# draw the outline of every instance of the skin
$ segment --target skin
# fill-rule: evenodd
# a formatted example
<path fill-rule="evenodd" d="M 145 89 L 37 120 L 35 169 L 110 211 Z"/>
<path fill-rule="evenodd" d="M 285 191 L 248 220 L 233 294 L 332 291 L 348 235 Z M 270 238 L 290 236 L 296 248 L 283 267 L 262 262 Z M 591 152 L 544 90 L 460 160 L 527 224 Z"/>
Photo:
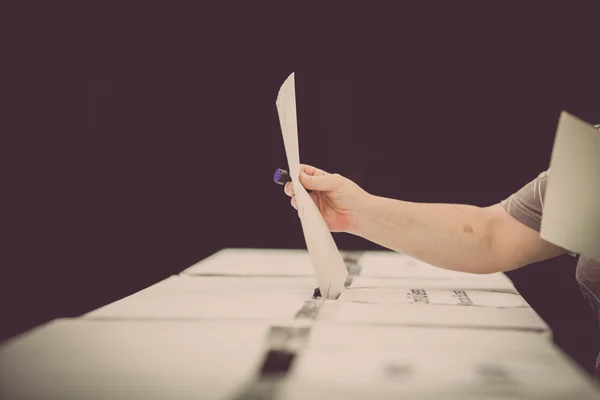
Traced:
<path fill-rule="evenodd" d="M 564 254 L 565 250 L 541 239 L 538 232 L 519 222 L 508 214 L 500 204 L 484 207 L 455 204 L 414 203 L 372 195 L 350 180 L 338 174 L 327 172 L 309 165 L 301 165 L 300 181 L 305 188 L 311 191 L 310 196 L 316 204 L 331 232 L 345 232 L 359 236 L 392 250 L 403 253 L 432 265 L 458 271 L 474 273 L 491 273 L 511 270 L 546 259 Z M 292 185 L 289 181 L 283 189 L 290 198 L 292 206 L 297 209 Z"/>

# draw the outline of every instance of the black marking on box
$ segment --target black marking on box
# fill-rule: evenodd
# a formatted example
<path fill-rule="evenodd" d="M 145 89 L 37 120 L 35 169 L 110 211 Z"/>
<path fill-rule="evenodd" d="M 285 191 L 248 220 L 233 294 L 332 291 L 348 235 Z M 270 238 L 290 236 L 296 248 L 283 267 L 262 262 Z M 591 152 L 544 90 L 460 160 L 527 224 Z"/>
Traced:
<path fill-rule="evenodd" d="M 262 363 L 260 365 L 256 378 L 243 387 L 242 390 L 235 395 L 231 400 L 244 400 L 248 399 L 257 400 L 270 400 L 275 399 L 285 377 L 291 372 L 295 360 L 297 356 L 307 343 L 310 332 L 310 326 L 272 326 L 267 337 L 266 350 Z"/>
<path fill-rule="evenodd" d="M 360 257 L 360 254 L 350 253 L 344 253 L 343 258 L 343 260 L 350 276 L 359 276 L 361 272 L 361 266 L 359 262 L 358 261 Z"/>
<path fill-rule="evenodd" d="M 471 306 L 475 304 L 473 302 L 468 295 L 465 290 L 453 290 L 453 295 L 459 302 L 459 304 L 464 305 Z"/>
<path fill-rule="evenodd" d="M 430 303 L 427 292 L 425 289 L 411 289 L 410 292 L 415 303 L 421 303 L 426 304 Z"/>
<path fill-rule="evenodd" d="M 406 364 L 389 364 L 385 366 L 384 373 L 386 377 L 394 380 L 405 379 L 411 376 L 413 373 L 411 366 Z"/>
<path fill-rule="evenodd" d="M 312 299 L 304 302 L 303 306 L 300 309 L 296 314 L 294 319 L 316 319 L 318 315 L 321 306 L 323 301 Z"/>

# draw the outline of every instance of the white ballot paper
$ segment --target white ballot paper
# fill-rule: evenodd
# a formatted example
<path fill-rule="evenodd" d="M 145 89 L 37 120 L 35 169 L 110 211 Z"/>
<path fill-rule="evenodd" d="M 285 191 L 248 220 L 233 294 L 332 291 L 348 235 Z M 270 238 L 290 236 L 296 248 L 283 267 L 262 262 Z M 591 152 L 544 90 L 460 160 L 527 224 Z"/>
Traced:
<path fill-rule="evenodd" d="M 329 299 L 336 299 L 344 289 L 344 285 L 348 272 L 333 238 L 319 210 L 299 180 L 300 165 L 298 139 L 294 73 L 292 73 L 281 86 L 276 102 L 289 169 L 298 209 L 298 213 L 310 257 L 317 276 L 319 288 L 323 297 Z"/>
<path fill-rule="evenodd" d="M 560 117 L 550 165 L 541 226 L 541 238 L 568 250 L 600 261 L 600 132 L 592 126 L 563 111 Z"/>

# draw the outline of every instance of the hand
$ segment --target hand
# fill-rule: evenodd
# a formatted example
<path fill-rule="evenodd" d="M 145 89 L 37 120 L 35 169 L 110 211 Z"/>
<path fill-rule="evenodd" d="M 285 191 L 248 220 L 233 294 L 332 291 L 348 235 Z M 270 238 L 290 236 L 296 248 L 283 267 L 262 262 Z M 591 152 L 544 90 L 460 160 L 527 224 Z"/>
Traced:
<path fill-rule="evenodd" d="M 308 190 L 312 190 L 310 196 L 317 206 L 329 228 L 333 232 L 346 232 L 350 233 L 356 229 L 358 224 L 360 211 L 370 195 L 354 182 L 338 174 L 331 174 L 309 165 L 300 165 L 300 183 Z M 291 204 L 297 210 L 296 200 L 293 191 L 292 182 L 288 182 L 284 188 L 285 193 L 291 197 Z"/>

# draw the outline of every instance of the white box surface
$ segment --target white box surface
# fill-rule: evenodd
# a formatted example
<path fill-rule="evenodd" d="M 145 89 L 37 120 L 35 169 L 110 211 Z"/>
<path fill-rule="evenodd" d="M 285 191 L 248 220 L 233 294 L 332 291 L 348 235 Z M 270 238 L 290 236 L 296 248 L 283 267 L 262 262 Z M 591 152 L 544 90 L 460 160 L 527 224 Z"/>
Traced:
<path fill-rule="evenodd" d="M 220 251 L 184 270 L 181 274 L 188 275 L 200 275 L 263 276 L 305 276 L 310 277 L 315 275 L 311 260 L 307 250 L 281 249 L 253 249 L 229 248 Z"/>
<path fill-rule="evenodd" d="M 247 381 L 253 377 L 262 362 L 265 341 L 269 328 L 267 324 L 254 322 L 170 321 L 104 321 L 81 319 L 77 320 L 57 320 L 8 342 L 0 348 L 0 397 L 4 400 L 23 399 L 38 400 L 68 400 L 95 399 L 130 400 L 142 399 L 151 400 L 178 399 L 184 400 L 211 399 L 227 399 Z"/>
<path fill-rule="evenodd" d="M 310 300 L 317 282 L 313 278 L 272 278 L 250 277 L 200 277 L 174 276 L 130 296 L 86 314 L 87 318 L 112 318 L 193 319 L 224 319 L 263 320 L 292 319 L 301 308 L 306 300 Z"/>
<path fill-rule="evenodd" d="M 424 399 L 545 398 L 580 398 L 585 399 L 598 398 L 598 393 L 588 377 L 549 342 L 542 339 L 540 334 L 529 332 L 459 329 L 379 327 L 373 326 L 345 326 L 321 324 L 314 328 L 308 346 L 300 357 L 286 386 L 278 399 L 329 398 L 360 399 L 369 398 L 384 399 L 411 398 Z"/>

